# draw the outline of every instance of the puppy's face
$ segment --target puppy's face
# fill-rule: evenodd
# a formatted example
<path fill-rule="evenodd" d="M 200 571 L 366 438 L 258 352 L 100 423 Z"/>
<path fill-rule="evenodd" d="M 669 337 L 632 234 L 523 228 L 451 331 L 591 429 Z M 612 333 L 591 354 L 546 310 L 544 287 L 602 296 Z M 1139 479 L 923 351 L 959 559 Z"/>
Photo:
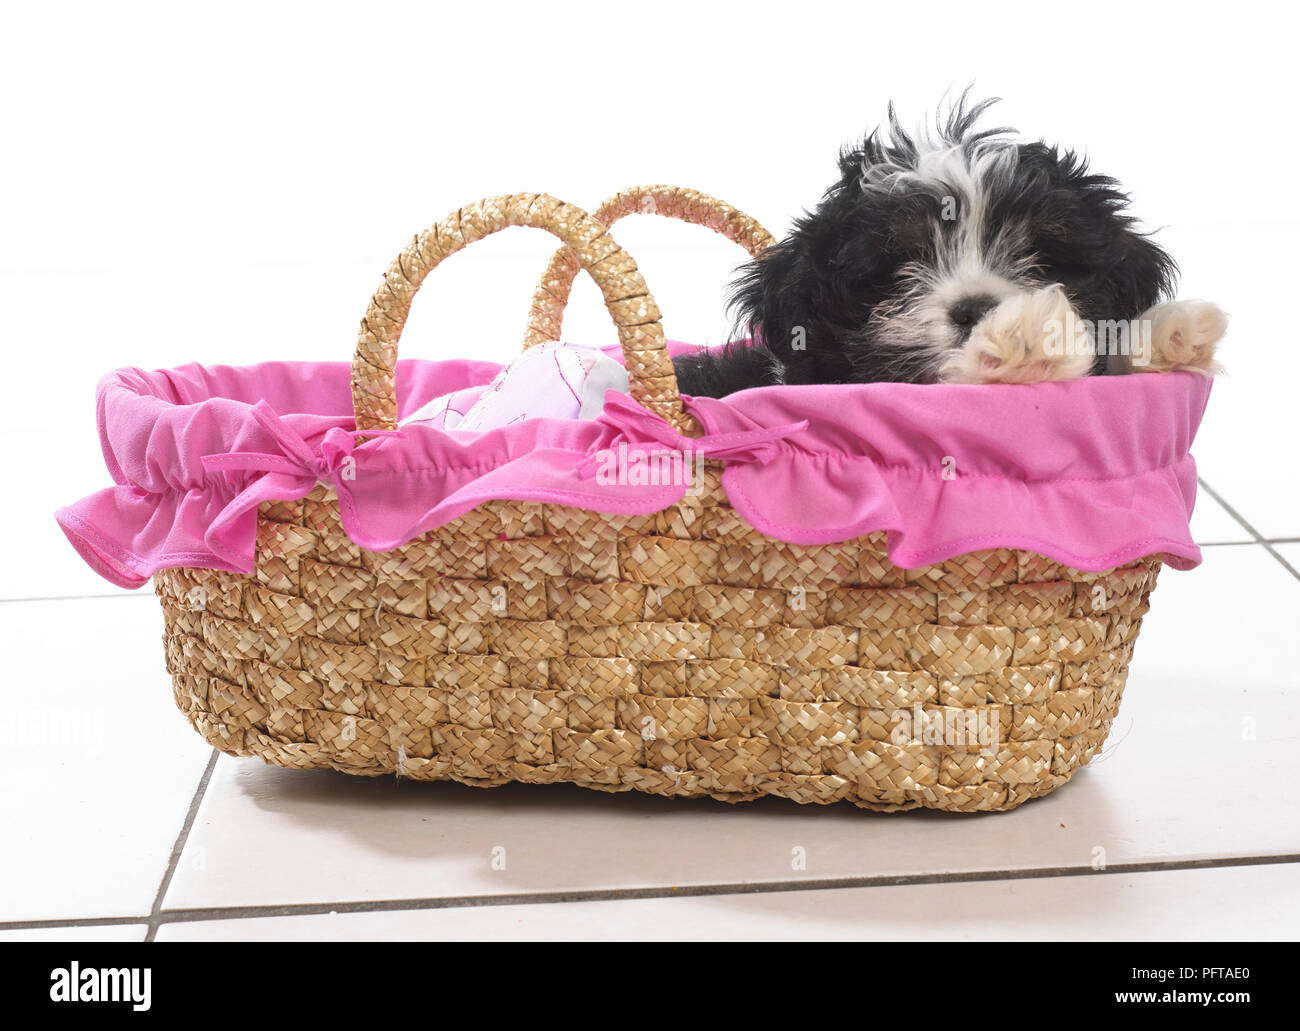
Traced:
<path fill-rule="evenodd" d="M 935 136 L 914 138 L 901 129 L 891 109 L 888 135 L 877 132 L 840 156 L 840 179 L 787 238 L 746 269 L 733 298 L 744 324 L 759 331 L 769 347 L 785 365 L 786 382 L 938 381 L 946 362 L 992 309 L 1007 298 L 1058 283 L 1081 318 L 1092 321 L 1133 319 L 1169 293 L 1176 267 L 1167 254 L 1133 229 L 1115 180 L 1090 174 L 1080 158 L 1041 143 L 1016 141 L 1002 129 L 975 131 L 972 125 L 991 101 L 966 109 L 960 103 Z M 1102 355 L 1094 371 L 1105 371 Z"/>

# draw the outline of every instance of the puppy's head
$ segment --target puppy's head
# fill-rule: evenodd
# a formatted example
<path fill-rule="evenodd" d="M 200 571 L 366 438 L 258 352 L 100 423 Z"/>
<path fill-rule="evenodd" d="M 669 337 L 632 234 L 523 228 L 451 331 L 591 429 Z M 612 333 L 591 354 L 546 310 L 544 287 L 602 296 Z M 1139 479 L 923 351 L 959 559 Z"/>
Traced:
<path fill-rule="evenodd" d="M 744 268 L 731 296 L 740 330 L 760 338 L 784 365 L 785 382 L 937 381 L 942 367 L 988 313 L 1010 296 L 1058 283 L 1082 320 L 1131 320 L 1170 294 L 1177 266 L 1161 248 L 1136 231 L 1116 180 L 1089 172 L 1082 157 L 1047 144 L 1018 140 L 1010 129 L 976 129 L 976 123 L 993 99 L 970 105 L 965 94 L 932 130 L 906 133 L 890 105 L 887 124 L 840 154 L 840 177 L 813 211 L 798 219 L 792 233 Z M 1106 357 L 1100 354 L 1093 369 L 1104 372 Z"/>

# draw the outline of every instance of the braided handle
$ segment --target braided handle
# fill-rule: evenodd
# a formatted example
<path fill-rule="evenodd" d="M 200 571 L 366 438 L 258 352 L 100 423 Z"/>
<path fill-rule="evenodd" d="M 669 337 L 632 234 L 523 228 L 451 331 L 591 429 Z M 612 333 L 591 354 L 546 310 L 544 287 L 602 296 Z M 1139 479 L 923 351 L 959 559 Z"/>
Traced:
<path fill-rule="evenodd" d="M 396 428 L 397 410 L 395 375 L 398 342 L 415 295 L 428 273 L 444 259 L 473 242 L 510 226 L 528 226 L 547 230 L 560 239 L 599 286 L 617 328 L 629 376 L 631 396 L 686 435 L 697 435 L 700 429 L 682 406 L 657 307 L 631 257 L 609 236 L 606 226 L 580 209 L 545 194 L 524 193 L 488 198 L 460 209 L 441 222 L 415 237 L 389 267 L 363 318 L 352 365 L 352 395 L 356 428 L 362 430 Z"/>
<path fill-rule="evenodd" d="M 694 190 L 672 186 L 656 185 L 630 188 L 605 201 L 595 212 L 595 218 L 608 227 L 628 214 L 654 214 L 708 227 L 744 247 L 754 258 L 775 241 L 769 232 L 749 216 L 721 200 Z M 581 267 L 573 251 L 566 247 L 556 251 L 534 293 L 524 340 L 524 349 L 546 341 L 560 340 L 564 311 L 568 303 L 572 286 Z"/>

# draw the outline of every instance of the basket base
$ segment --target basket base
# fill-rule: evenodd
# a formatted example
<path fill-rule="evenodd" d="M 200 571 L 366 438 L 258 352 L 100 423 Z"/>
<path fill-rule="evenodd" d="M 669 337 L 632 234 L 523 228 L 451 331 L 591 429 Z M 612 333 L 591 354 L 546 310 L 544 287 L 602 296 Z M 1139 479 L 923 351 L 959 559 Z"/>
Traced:
<path fill-rule="evenodd" d="M 887 813 L 924 809 L 958 812 L 1004 812 L 1057 790 L 1101 751 L 1110 726 L 1091 732 L 1088 743 L 1075 742 L 1079 750 L 1075 762 L 1022 785 L 986 784 L 952 787 L 937 784 L 899 794 L 897 801 L 881 799 L 877 788 L 835 775 L 772 774 L 730 781 L 724 790 L 717 777 L 707 773 L 670 773 L 648 769 L 620 770 L 617 778 L 584 775 L 557 764 L 541 766 L 513 763 L 493 774 L 462 760 L 376 755 L 372 765 L 353 765 L 338 761 L 319 745 L 277 741 L 264 734 L 239 731 L 202 712 L 190 711 L 188 720 L 201 736 L 220 751 L 235 757 L 258 757 L 269 765 L 298 770 L 328 769 L 355 776 L 379 777 L 389 775 L 421 781 L 454 781 L 471 787 L 490 788 L 515 783 L 570 783 L 588 789 L 610 793 L 633 791 L 669 797 L 707 797 L 734 805 L 774 795 L 800 804 L 819 805 L 846 802 L 865 810 Z"/>
<path fill-rule="evenodd" d="M 1071 570 L 1031 553 L 990 549 L 911 571 L 890 564 L 883 533 L 825 546 L 795 546 L 763 538 L 729 509 L 716 469 L 708 467 L 704 493 L 663 512 L 619 517 L 550 505 L 493 501 L 397 550 L 366 553 L 345 536 L 332 492 L 321 489 L 301 501 L 264 506 L 259 516 L 256 568 L 252 575 L 186 568 L 163 570 L 154 580 L 164 613 L 166 655 L 177 705 L 206 739 L 223 752 L 290 767 L 476 784 L 572 782 L 593 789 L 742 802 L 773 794 L 805 805 L 844 802 L 882 813 L 921 808 L 965 812 L 1007 810 L 1055 790 L 1101 749 L 1119 706 L 1131 654 L 1161 562 L 1155 556 L 1103 574 Z"/>

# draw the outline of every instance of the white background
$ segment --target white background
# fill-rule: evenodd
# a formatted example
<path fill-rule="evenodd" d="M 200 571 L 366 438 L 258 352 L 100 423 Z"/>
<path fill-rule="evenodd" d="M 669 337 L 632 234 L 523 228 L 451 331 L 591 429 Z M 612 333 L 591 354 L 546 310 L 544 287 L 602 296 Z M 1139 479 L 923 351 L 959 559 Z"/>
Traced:
<path fill-rule="evenodd" d="M 1170 247 L 1206 228 L 1232 233 L 1295 224 L 1294 39 L 1267 5 L 930 3 L 915 6 L 840 3 L 756 4 L 282 4 L 6 4 L 0 39 L 0 122 L 4 143 L 0 269 L 6 276 L 57 273 L 70 277 L 58 311 L 23 312 L 20 288 L 7 326 L 27 348 L 54 340 L 77 368 L 226 357 L 246 340 L 286 357 L 345 356 L 370 285 L 410 234 L 464 202 L 491 193 L 544 189 L 587 208 L 627 184 L 665 182 L 694 186 L 732 201 L 777 232 L 830 183 L 837 146 L 879 122 L 891 97 L 909 124 L 935 108 L 950 87 L 1005 97 L 990 119 L 1089 153 L 1099 169 L 1127 183 L 1148 226 L 1167 226 Z M 691 338 L 718 333 L 717 284 L 647 260 L 647 271 L 672 320 L 677 293 L 706 297 Z M 514 337 L 524 296 L 502 289 L 498 308 L 438 312 L 484 333 L 458 350 Z M 318 294 L 297 270 L 323 265 L 360 267 L 355 294 Z M 86 311 L 84 276 L 120 275 L 122 304 Z M 640 222 L 622 232 L 628 244 L 689 239 L 695 231 Z M 522 232 L 475 250 L 548 252 L 544 237 Z M 1184 261 L 1187 292 L 1213 294 L 1218 286 L 1197 261 Z M 255 268 L 240 294 L 216 290 L 206 276 Z M 61 332 L 68 315 L 83 321 L 77 338 Z M 1255 255 L 1239 249 L 1234 265 L 1255 266 Z M 722 269 L 735 255 L 718 243 Z"/>
<path fill-rule="evenodd" d="M 41 4 L 0 1 L 0 293 L 6 449 L 0 573 L 0 769 L 5 883 L 24 886 L 0 898 L 0 934 L 36 934 L 24 921 L 110 920 L 101 928 L 52 927 L 47 933 L 289 936 L 556 935 L 984 937 L 1295 936 L 1300 866 L 1257 866 L 1258 857 L 1300 853 L 1300 824 L 1288 792 L 1299 777 L 1300 498 L 1294 455 L 1297 416 L 1295 34 L 1282 5 L 1168 3 L 508 4 Z M 1182 296 L 1217 300 L 1233 318 L 1220 355 L 1231 375 L 1217 383 L 1195 451 L 1204 478 L 1237 515 L 1203 492 L 1192 526 L 1206 565 L 1162 576 L 1107 760 L 1048 798 L 1001 817 L 952 822 L 758 805 L 736 809 L 556 790 L 492 792 L 290 773 L 223 757 L 204 795 L 208 750 L 172 708 L 152 600 L 112 589 L 83 566 L 50 518 L 54 508 L 108 485 L 93 428 L 94 383 L 114 367 L 349 358 L 364 305 L 388 262 L 415 232 L 481 195 L 541 189 L 588 208 L 627 185 L 666 181 L 725 197 L 778 233 L 832 181 L 838 146 L 879 122 L 891 97 L 910 124 L 967 84 L 1004 99 L 989 119 L 1082 151 L 1131 190 L 1136 211 L 1184 267 Z M 1086 866 L 1099 846 L 1116 862 L 1173 864 L 1137 877 L 1066 878 L 712 899 L 438 910 L 167 924 L 169 909 L 338 902 L 699 883 L 788 881 L 791 842 L 809 850 L 808 876 L 863 877 Z M 508 358 L 517 349 L 532 287 L 554 245 L 544 234 L 515 230 L 478 244 L 432 275 L 402 342 L 406 356 Z M 701 343 L 724 339 L 723 284 L 741 252 L 695 227 L 635 218 L 614 233 L 637 257 L 673 337 Z M 580 281 L 565 335 L 581 343 L 614 339 L 594 289 Z M 515 857 L 508 873 L 488 872 L 487 847 L 503 841 Z M 188 810 L 197 819 L 178 866 L 167 861 Z M 1203 858 L 1226 866 L 1194 875 L 1177 864 Z"/>

